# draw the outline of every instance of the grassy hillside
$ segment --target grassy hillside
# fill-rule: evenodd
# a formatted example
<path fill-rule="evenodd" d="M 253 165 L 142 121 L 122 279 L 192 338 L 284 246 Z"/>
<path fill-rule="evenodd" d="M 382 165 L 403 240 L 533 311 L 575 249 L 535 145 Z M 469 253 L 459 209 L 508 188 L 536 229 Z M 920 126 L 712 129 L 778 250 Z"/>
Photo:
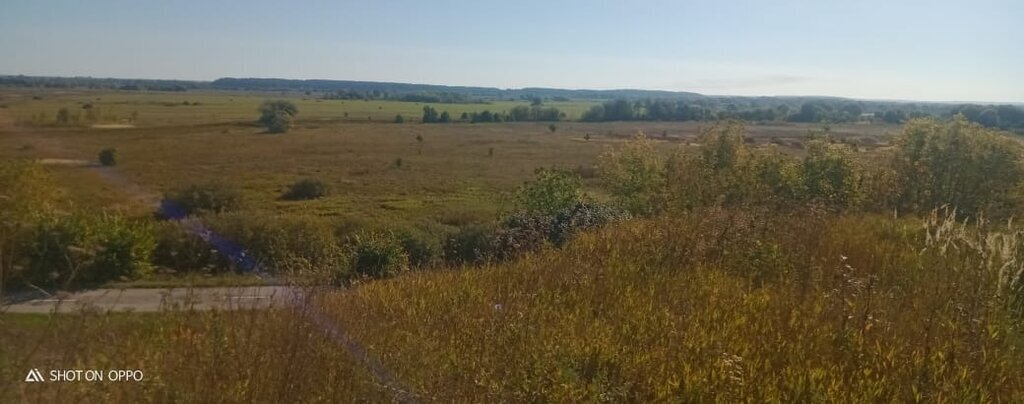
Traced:
<path fill-rule="evenodd" d="M 402 385 L 424 402 L 567 401 L 771 402 L 850 401 L 1016 402 L 1024 398 L 1024 335 L 1020 327 L 1020 301 L 1008 294 L 1000 274 L 1019 270 L 1021 231 L 995 226 L 989 231 L 944 215 L 921 220 L 857 214 L 833 217 L 804 212 L 788 215 L 759 211 L 710 209 L 679 217 L 629 222 L 580 237 L 563 250 L 546 250 L 511 263 L 474 268 L 414 273 L 320 296 L 317 306 Z M 273 401 L 272 397 L 301 397 L 310 401 L 375 397 L 374 379 L 335 345 L 324 340 L 329 330 L 283 312 L 169 313 L 160 316 L 121 318 L 81 314 L 47 327 L 16 317 L 2 317 L 4 372 L 71 361 L 96 366 L 138 366 L 155 379 L 138 389 L 79 384 L 57 392 L 18 385 L 7 397 L 79 399 L 86 397 L 112 397 L 133 402 L 215 395 L 229 402 Z M 67 347 L 55 335 L 73 331 L 81 342 Z M 107 335 L 117 335 L 117 345 L 99 343 Z"/>

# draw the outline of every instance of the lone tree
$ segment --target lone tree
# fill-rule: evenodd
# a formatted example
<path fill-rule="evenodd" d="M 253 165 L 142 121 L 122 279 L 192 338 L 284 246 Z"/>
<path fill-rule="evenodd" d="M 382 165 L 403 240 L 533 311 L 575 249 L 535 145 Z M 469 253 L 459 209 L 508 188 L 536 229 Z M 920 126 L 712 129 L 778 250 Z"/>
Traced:
<path fill-rule="evenodd" d="M 117 163 L 117 153 L 116 149 L 112 148 L 106 148 L 99 152 L 98 159 L 102 166 L 115 166 Z"/>
<path fill-rule="evenodd" d="M 284 100 L 274 100 L 272 101 L 265 101 L 259 108 L 260 115 L 259 122 L 262 126 L 266 127 L 268 132 L 273 133 L 283 133 L 288 131 L 291 126 L 292 117 L 298 113 L 298 109 L 292 102 Z"/>

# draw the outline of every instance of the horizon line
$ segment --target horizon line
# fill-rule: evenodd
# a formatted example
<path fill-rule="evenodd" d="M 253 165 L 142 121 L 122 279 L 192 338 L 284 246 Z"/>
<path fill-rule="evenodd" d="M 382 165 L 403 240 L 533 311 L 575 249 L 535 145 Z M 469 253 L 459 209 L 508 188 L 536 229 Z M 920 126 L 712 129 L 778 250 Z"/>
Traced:
<path fill-rule="evenodd" d="M 900 98 L 855 97 L 836 95 L 762 95 L 716 94 L 708 94 L 695 91 L 642 88 L 582 88 L 529 86 L 517 87 L 506 87 L 474 85 L 422 83 L 395 81 L 339 79 L 313 78 L 258 77 L 226 76 L 209 79 L 152 78 L 136 77 L 125 77 L 78 75 L 48 75 L 14 74 L 2 73 L 0 77 L 58 78 L 67 79 L 80 78 L 87 79 L 110 80 L 174 81 L 208 83 L 223 79 L 243 79 L 309 81 L 340 81 L 387 84 L 400 84 L 491 89 L 506 91 L 522 91 L 532 89 L 576 91 L 640 91 L 663 92 L 681 94 L 694 94 L 705 97 L 718 98 L 736 97 L 741 98 L 835 98 L 861 101 L 907 103 L 962 104 L 1015 105 L 1024 105 L 1024 100 L 1018 101 L 1003 101 L 927 100 Z"/>

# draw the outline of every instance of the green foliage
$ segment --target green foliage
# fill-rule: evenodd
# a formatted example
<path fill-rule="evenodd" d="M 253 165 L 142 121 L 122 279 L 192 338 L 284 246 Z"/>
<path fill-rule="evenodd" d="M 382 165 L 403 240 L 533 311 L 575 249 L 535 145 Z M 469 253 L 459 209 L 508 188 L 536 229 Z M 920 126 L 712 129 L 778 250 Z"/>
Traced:
<path fill-rule="evenodd" d="M 842 207 L 854 206 L 860 203 L 863 196 L 861 187 L 862 181 L 862 175 L 854 160 L 850 146 L 843 144 L 836 144 L 823 140 L 812 140 L 808 142 L 807 153 L 802 165 L 805 192 L 807 197 L 814 201 L 822 202 L 829 206 Z"/>
<path fill-rule="evenodd" d="M 441 248 L 439 239 L 428 232 L 411 229 L 405 229 L 397 231 L 396 236 L 408 258 L 410 266 L 419 268 L 428 267 L 438 261 L 441 257 Z"/>
<path fill-rule="evenodd" d="M 439 115 L 436 109 L 431 106 L 424 106 L 423 110 L 422 123 L 439 123 Z"/>
<path fill-rule="evenodd" d="M 335 228 L 325 221 L 310 217 L 266 215 L 254 220 L 248 212 L 231 212 L 226 214 L 210 215 L 203 218 L 209 228 L 221 236 L 244 248 L 246 256 L 250 257 L 265 271 L 288 276 L 293 279 L 316 282 L 349 276 L 348 254 L 336 233 Z"/>
<path fill-rule="evenodd" d="M 398 237 L 389 232 L 371 232 L 355 236 L 351 241 L 352 257 L 351 267 L 354 276 L 368 278 L 384 278 L 396 275 L 400 272 L 409 269 L 409 257 Z"/>
<path fill-rule="evenodd" d="M 404 123 L 405 120 L 401 114 L 397 114 L 395 117 L 394 122 L 397 123 Z"/>
<path fill-rule="evenodd" d="M 116 149 L 112 148 L 106 148 L 99 152 L 98 159 L 101 165 L 106 166 L 115 166 L 117 163 L 117 153 Z"/>
<path fill-rule="evenodd" d="M 7 281 L 17 276 L 15 265 L 22 255 L 22 240 L 31 237 L 32 229 L 39 218 L 47 216 L 58 199 L 57 187 L 50 175 L 41 165 L 32 162 L 13 160 L 0 161 L 0 293 L 2 293 Z"/>
<path fill-rule="evenodd" d="M 665 201 L 666 173 L 666 158 L 655 150 L 653 142 L 642 133 L 638 133 L 632 140 L 619 149 L 606 152 L 600 159 L 600 168 L 602 179 L 612 195 L 630 212 L 637 215 L 650 215 L 663 209 Z"/>
<path fill-rule="evenodd" d="M 146 222 L 136 221 L 113 215 L 87 216 L 83 214 L 53 215 L 41 220 L 34 229 L 34 233 L 25 246 L 28 267 L 23 279 L 50 288 L 66 288 L 83 284 L 95 284 L 123 278 L 138 279 L 148 274 L 151 270 L 150 259 L 156 244 L 152 227 Z"/>
<path fill-rule="evenodd" d="M 655 150 L 650 140 L 640 137 L 603 156 L 601 167 L 605 182 L 614 197 L 633 214 L 648 215 L 673 209 L 688 210 L 708 206 L 766 206 L 778 209 L 786 209 L 812 202 L 840 209 L 858 206 L 864 200 L 862 169 L 854 163 L 853 152 L 849 146 L 830 142 L 824 139 L 812 140 L 802 162 L 784 155 L 773 148 L 757 150 L 747 145 L 743 135 L 744 127 L 736 121 L 719 122 L 704 131 L 699 138 L 699 147 L 696 152 L 678 149 L 664 157 Z"/>
<path fill-rule="evenodd" d="M 454 233 L 448 236 L 443 244 L 443 257 L 445 262 L 452 265 L 479 264 L 489 261 L 492 257 L 492 249 L 494 244 L 495 230 L 491 225 L 473 224 L 461 227 Z"/>
<path fill-rule="evenodd" d="M 190 272 L 194 271 L 217 272 L 223 272 L 233 269 L 230 261 L 225 258 L 193 230 L 200 224 L 196 219 L 190 218 L 178 221 L 167 221 L 158 223 L 155 232 L 156 244 L 153 254 L 153 263 L 158 266 L 178 271 Z"/>
<path fill-rule="evenodd" d="M 210 182 L 208 183 L 191 185 L 167 195 L 165 199 L 172 202 L 187 214 L 219 213 L 238 209 L 242 203 L 242 196 L 240 191 L 230 185 L 219 182 Z"/>
<path fill-rule="evenodd" d="M 582 232 L 595 230 L 610 224 L 628 219 L 630 217 L 629 213 L 615 206 L 590 202 L 580 202 L 555 214 L 551 219 L 549 229 L 548 240 L 556 246 L 563 246 L 576 235 Z"/>
<path fill-rule="evenodd" d="M 257 109 L 260 113 L 259 123 L 266 128 L 269 133 L 282 133 L 287 132 L 290 128 L 293 117 L 298 114 L 298 109 L 292 102 L 285 100 L 267 100 Z"/>
<path fill-rule="evenodd" d="M 88 272 L 86 279 L 101 281 L 124 278 L 131 279 L 138 279 L 150 273 L 151 269 L 150 259 L 156 244 L 153 228 L 149 222 L 129 220 L 119 216 L 105 215 L 95 224 L 97 228 L 95 234 L 97 245 L 96 252 Z"/>
<path fill-rule="evenodd" d="M 947 124 L 931 120 L 913 120 L 906 125 L 904 131 L 895 140 L 895 151 L 892 162 L 898 194 L 898 208 L 913 212 L 925 212 L 943 205 L 955 207 L 958 211 L 971 215 L 987 211 L 992 214 L 1005 214 L 1011 210 L 1014 194 L 1024 177 L 1020 159 L 1021 149 L 1015 142 L 999 134 L 970 123 L 960 115 Z"/>
<path fill-rule="evenodd" d="M 316 179 L 306 178 L 292 184 L 282 197 L 283 199 L 295 201 L 302 200 L 310 200 L 322 198 L 328 194 L 329 190 L 327 185 L 321 181 Z"/>
<path fill-rule="evenodd" d="M 516 201 L 518 208 L 529 214 L 535 214 L 550 216 L 569 208 L 583 200 L 582 185 L 578 176 L 573 171 L 555 169 L 539 168 L 535 170 L 535 179 L 521 186 L 516 196 Z"/>

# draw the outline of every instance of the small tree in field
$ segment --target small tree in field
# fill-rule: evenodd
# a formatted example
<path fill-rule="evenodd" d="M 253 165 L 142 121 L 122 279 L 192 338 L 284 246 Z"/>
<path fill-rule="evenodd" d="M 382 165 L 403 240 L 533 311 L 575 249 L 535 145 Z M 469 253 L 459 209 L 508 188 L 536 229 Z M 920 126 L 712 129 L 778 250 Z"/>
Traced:
<path fill-rule="evenodd" d="M 520 188 L 516 197 L 516 202 L 522 210 L 528 213 L 550 216 L 567 209 L 583 200 L 582 185 L 578 176 L 573 172 L 565 170 L 538 168 L 535 172 L 535 180 L 527 183 Z"/>
<path fill-rule="evenodd" d="M 269 133 L 282 133 L 286 132 L 290 129 L 292 118 L 298 113 L 298 109 L 292 102 L 284 100 L 275 100 L 271 101 L 265 101 L 259 108 L 260 115 L 259 123 L 266 128 Z"/>
<path fill-rule="evenodd" d="M 110 166 L 115 166 L 117 163 L 117 153 L 116 149 L 112 148 L 107 148 L 98 153 L 98 159 L 101 165 L 109 167 Z"/>

